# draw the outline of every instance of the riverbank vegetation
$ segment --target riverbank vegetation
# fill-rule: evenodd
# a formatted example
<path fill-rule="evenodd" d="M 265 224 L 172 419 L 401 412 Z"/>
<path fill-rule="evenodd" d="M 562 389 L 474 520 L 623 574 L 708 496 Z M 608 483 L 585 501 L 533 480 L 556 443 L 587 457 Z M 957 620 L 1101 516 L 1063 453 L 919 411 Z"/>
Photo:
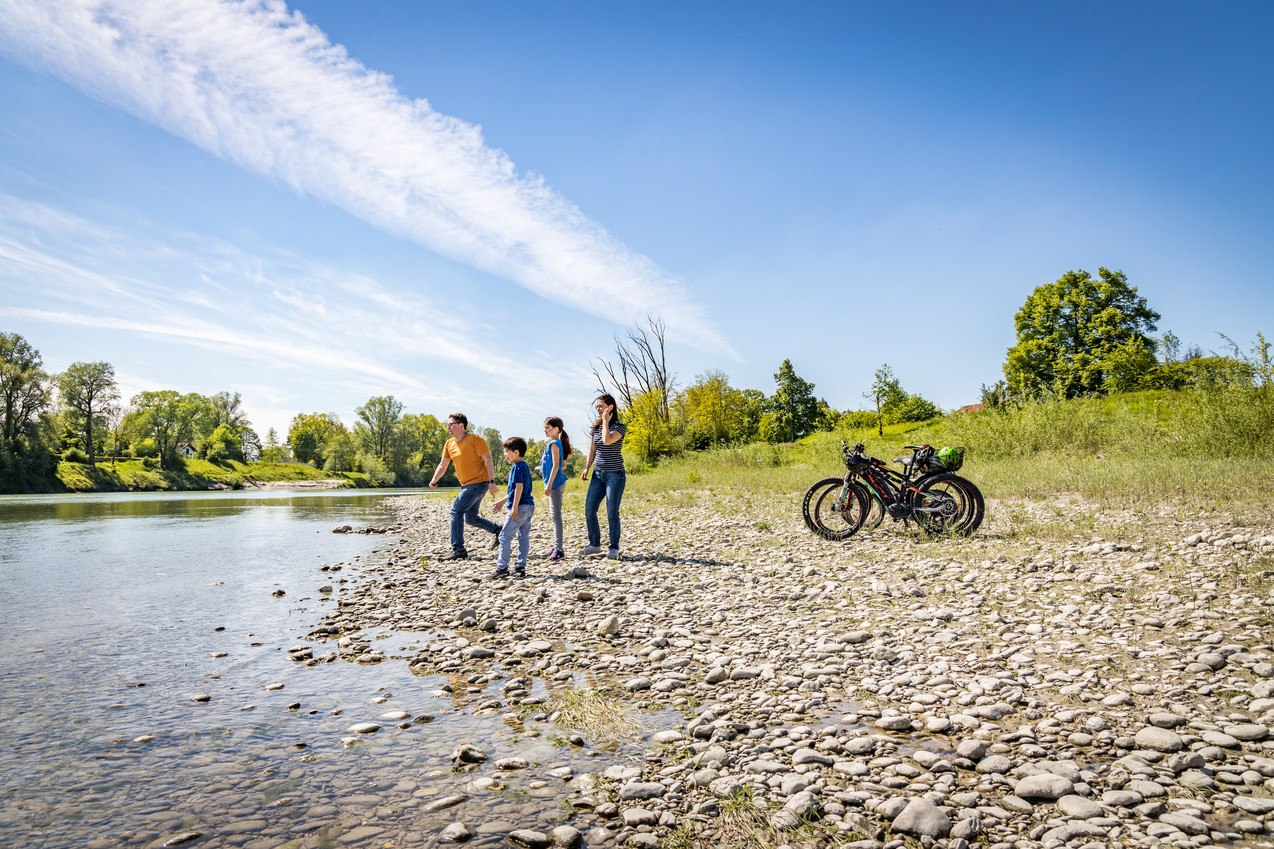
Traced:
<path fill-rule="evenodd" d="M 907 443 L 963 444 L 989 496 L 1035 497 L 1064 491 L 1119 499 L 1174 493 L 1217 500 L 1240 494 L 1263 497 L 1252 472 L 1268 471 L 1274 440 L 1274 378 L 1269 342 L 1259 332 L 1247 352 L 1226 336 L 1224 354 L 1184 346 L 1173 333 L 1152 337 L 1158 317 L 1121 272 L 1101 268 L 1097 277 L 1075 270 L 1035 289 L 1015 316 L 1017 343 L 1007 351 L 1002 379 L 982 388 L 980 403 L 945 413 L 905 387 L 888 363 L 877 367 L 862 409 L 835 410 L 786 359 L 777 368 L 772 392 L 734 387 L 725 372 L 711 369 L 681 388 L 669 368 L 663 323 L 654 318 L 615 341 L 614 354 L 594 360 L 597 389 L 616 395 L 628 430 L 623 449 L 636 493 L 697 486 L 745 486 L 759 493 L 797 491 L 811 474 L 830 475 L 839 465 L 839 440 L 863 441 L 876 456 L 894 456 Z M 335 480 L 366 486 L 422 486 L 430 480 L 447 436 L 440 417 L 407 411 L 394 396 L 375 396 L 356 409 L 352 427 L 333 413 L 298 413 L 283 437 L 270 428 L 262 441 L 245 416 L 238 393 L 222 392 L 210 396 L 167 390 L 142 392 L 122 404 L 110 363 L 74 363 L 61 375 L 45 374 L 39 352 L 17 334 L 0 333 L 0 492 L 236 488 L 260 482 Z M 471 424 L 469 431 L 488 442 L 499 477 L 507 471 L 499 429 Z M 545 441 L 529 439 L 528 462 L 536 470 Z M 585 457 L 577 452 L 566 463 L 567 475 L 576 476 Z M 456 485 L 453 468 L 440 484 Z"/>
<path fill-rule="evenodd" d="M 184 460 L 165 470 L 139 459 L 98 461 L 95 465 L 66 461 L 57 462 L 56 478 L 59 486 L 55 491 L 83 492 L 242 489 L 275 484 L 320 485 L 327 487 L 367 486 L 366 477 L 356 473 L 333 476 L 305 464 L 289 463 L 246 463 L 235 461 L 224 461 L 219 464 L 197 459 Z"/>

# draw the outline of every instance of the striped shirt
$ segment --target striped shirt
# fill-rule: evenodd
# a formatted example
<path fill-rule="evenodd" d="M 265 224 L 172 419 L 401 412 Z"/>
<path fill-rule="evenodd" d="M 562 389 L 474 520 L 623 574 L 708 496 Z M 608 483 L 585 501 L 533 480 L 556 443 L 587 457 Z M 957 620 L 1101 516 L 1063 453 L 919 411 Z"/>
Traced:
<path fill-rule="evenodd" d="M 615 422 L 610 425 L 610 432 L 620 434 L 620 439 L 609 445 L 603 444 L 601 426 L 594 427 L 591 432 L 591 437 L 595 450 L 594 467 L 595 471 L 612 472 L 621 472 L 625 471 L 624 463 L 621 451 L 626 430 L 626 426 L 621 423 Z"/>

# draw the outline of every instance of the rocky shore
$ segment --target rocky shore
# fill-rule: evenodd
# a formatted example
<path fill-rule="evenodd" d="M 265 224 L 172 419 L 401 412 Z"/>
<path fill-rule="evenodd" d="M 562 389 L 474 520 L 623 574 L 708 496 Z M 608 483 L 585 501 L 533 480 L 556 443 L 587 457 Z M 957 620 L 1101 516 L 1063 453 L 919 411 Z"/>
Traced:
<path fill-rule="evenodd" d="M 923 541 L 890 524 L 841 544 L 821 541 L 803 529 L 795 502 L 681 492 L 639 499 L 625 513 L 623 560 L 531 560 L 528 579 L 489 580 L 494 558 L 481 543 L 467 563 L 436 562 L 446 545 L 446 498 L 393 498 L 400 515 L 387 559 L 340 588 L 338 605 L 312 636 L 333 642 L 341 658 L 366 663 L 387 659 L 367 635 L 387 629 L 409 644 L 388 659 L 489 692 L 479 706 L 518 718 L 555 715 L 564 692 L 584 687 L 641 716 L 676 716 L 675 727 L 632 732 L 630 761 L 591 774 L 532 762 L 497 763 L 475 739 L 452 756 L 478 783 L 519 771 L 556 790 L 562 823 L 554 830 L 510 828 L 505 838 L 516 845 L 924 847 L 1274 846 L 1274 521 L 1186 511 L 1116 512 L 1081 504 L 990 504 L 988 524 L 972 539 Z M 464 841 L 483 825 L 455 820 L 437 833 L 440 840 Z M 561 738 L 562 746 L 601 747 L 601 737 L 586 728 Z M 535 551 L 545 549 L 547 516 L 536 516 Z M 583 521 L 573 521 L 567 534 L 581 544 Z"/>

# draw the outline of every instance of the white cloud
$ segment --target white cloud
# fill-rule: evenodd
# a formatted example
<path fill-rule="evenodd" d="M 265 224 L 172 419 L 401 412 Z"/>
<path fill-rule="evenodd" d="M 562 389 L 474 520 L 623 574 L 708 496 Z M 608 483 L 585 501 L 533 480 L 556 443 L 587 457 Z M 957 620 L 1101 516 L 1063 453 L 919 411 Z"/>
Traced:
<path fill-rule="evenodd" d="M 281 1 L 217 2 L 193 0 L 0 0 L 0 50 L 35 68 L 46 70 L 98 99 L 124 109 L 241 166 L 282 181 L 305 194 L 328 201 L 384 229 L 410 238 L 438 252 L 522 285 L 544 297 L 626 325 L 661 314 L 676 340 L 732 354 L 727 342 L 678 279 L 627 247 L 536 177 L 519 174 L 507 155 L 486 145 L 479 128 L 399 94 L 389 77 L 364 67 Z"/>
<path fill-rule="evenodd" d="M 250 373 L 283 369 L 308 377 L 322 373 L 324 383 L 360 387 L 365 394 L 392 394 L 435 403 L 453 403 L 476 393 L 444 377 L 458 369 L 497 378 L 518 372 L 521 387 L 528 392 L 562 390 L 564 377 L 553 370 L 515 361 L 477 344 L 493 330 L 469 316 L 459 318 L 419 296 L 392 292 L 374 279 L 318 265 L 290 255 L 268 256 L 248 254 L 229 244 L 184 234 L 160 235 L 152 225 L 140 236 L 19 197 L 0 195 L 0 317 L 60 326 L 101 329 L 162 339 L 167 343 L 211 351 L 247 364 Z"/>

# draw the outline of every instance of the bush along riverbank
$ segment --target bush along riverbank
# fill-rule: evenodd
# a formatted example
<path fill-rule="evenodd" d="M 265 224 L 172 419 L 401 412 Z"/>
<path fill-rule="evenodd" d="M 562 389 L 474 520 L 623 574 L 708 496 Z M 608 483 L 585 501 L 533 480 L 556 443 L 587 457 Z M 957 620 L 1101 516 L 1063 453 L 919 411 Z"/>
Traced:
<path fill-rule="evenodd" d="M 326 472 L 305 464 L 289 463 L 240 463 L 232 460 L 220 465 L 196 459 L 189 459 L 170 469 L 162 469 L 146 464 L 143 460 L 101 461 L 94 466 L 64 461 L 58 463 L 55 481 L 49 484 L 46 492 L 94 492 L 212 490 L 301 487 L 332 488 L 366 486 L 366 476 L 359 474 Z"/>
<path fill-rule="evenodd" d="M 923 540 L 890 523 L 837 544 L 814 538 L 800 523 L 798 491 L 762 498 L 744 489 L 640 491 L 625 506 L 622 560 L 532 560 L 526 580 L 490 580 L 493 558 L 438 563 L 447 546 L 447 499 L 394 499 L 400 543 L 356 582 L 341 588 L 339 605 L 310 637 L 354 662 L 406 662 L 417 672 L 446 674 L 515 727 L 521 717 L 542 716 L 562 725 L 561 745 L 604 748 L 625 737 L 642 752 L 630 765 L 586 775 L 526 762 L 528 777 L 558 789 L 565 822 L 592 846 L 718 846 L 989 847 L 1274 845 L 1274 523 L 1267 512 L 1184 510 L 1173 504 L 1104 509 L 1077 496 L 989 502 L 987 523 L 972 539 Z M 475 780 L 502 775 L 476 739 L 456 760 Z M 481 804 L 464 804 L 445 831 L 484 831 Z M 567 496 L 569 539 L 583 541 L 579 491 Z M 545 549 L 546 525 L 537 518 L 533 550 Z M 573 720 L 582 703 L 595 719 Z M 392 648 L 374 638 L 393 631 Z M 519 841 L 551 837 L 519 832 Z"/>

